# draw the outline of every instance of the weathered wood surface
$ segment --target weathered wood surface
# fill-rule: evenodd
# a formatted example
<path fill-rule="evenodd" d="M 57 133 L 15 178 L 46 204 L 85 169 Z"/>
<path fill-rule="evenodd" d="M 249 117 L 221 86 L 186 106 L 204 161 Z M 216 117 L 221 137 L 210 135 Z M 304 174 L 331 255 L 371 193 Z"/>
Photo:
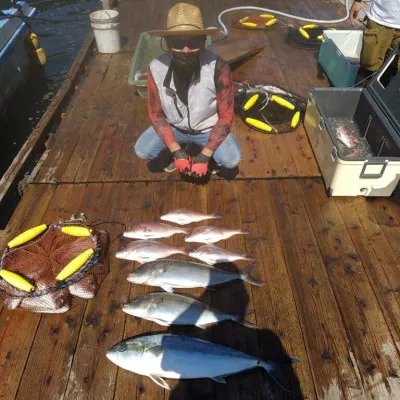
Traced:
<path fill-rule="evenodd" d="M 384 263 L 378 246 L 365 247 L 365 242 L 378 239 L 387 251 L 386 259 L 394 256 L 387 238 L 393 228 L 387 227 L 387 233 L 375 234 L 381 230 L 376 222 L 374 232 L 363 212 L 372 214 L 389 200 L 358 200 L 353 202 L 343 199 L 327 199 L 321 181 L 273 180 L 229 184 L 214 181 L 205 186 L 197 186 L 187 183 L 115 183 L 79 185 L 62 183 L 56 190 L 45 185 L 31 186 L 15 215 L 18 221 L 9 232 L 10 236 L 41 221 L 49 222 L 74 212 L 84 211 L 90 218 L 121 222 L 129 225 L 157 218 L 169 209 L 195 203 L 198 210 L 208 212 L 220 209 L 225 215 L 224 219 L 215 223 L 222 226 L 248 226 L 250 234 L 231 238 L 219 245 L 240 252 L 250 252 L 258 261 L 253 276 L 264 281 L 266 286 L 257 287 L 238 281 L 221 287 L 212 292 L 201 290 L 184 290 L 226 311 L 241 314 L 253 309 L 255 313 L 246 317 L 259 327 L 255 330 L 229 322 L 201 331 L 189 328 L 170 330 L 181 333 L 193 333 L 207 339 L 236 348 L 266 359 L 275 359 L 284 354 L 296 355 L 302 360 L 283 373 L 288 385 L 306 398 L 397 398 L 399 386 L 398 274 L 390 274 L 391 265 Z M 2 366 L 1 398 L 58 398 L 79 399 L 90 398 L 119 399 L 135 397 L 157 399 L 164 397 L 179 398 L 266 398 L 271 390 L 277 396 L 285 396 L 260 369 L 229 377 L 227 386 L 208 381 L 179 382 L 170 380 L 171 394 L 166 393 L 146 378 L 118 369 L 105 358 L 105 350 L 123 338 L 151 331 L 156 332 L 166 330 L 153 323 L 135 319 L 121 312 L 121 305 L 136 295 L 156 289 L 127 283 L 126 277 L 135 263 L 115 259 L 114 255 L 123 238 L 112 243 L 110 251 L 110 272 L 94 300 L 74 299 L 74 306 L 64 315 L 43 315 L 3 309 L 0 315 L 0 362 Z M 122 227 L 110 223 L 104 226 L 114 238 Z M 165 241 L 181 246 L 186 244 L 180 235 Z M 236 269 L 243 269 L 246 263 L 238 261 Z M 23 217 L 28 203 L 31 213 Z"/>

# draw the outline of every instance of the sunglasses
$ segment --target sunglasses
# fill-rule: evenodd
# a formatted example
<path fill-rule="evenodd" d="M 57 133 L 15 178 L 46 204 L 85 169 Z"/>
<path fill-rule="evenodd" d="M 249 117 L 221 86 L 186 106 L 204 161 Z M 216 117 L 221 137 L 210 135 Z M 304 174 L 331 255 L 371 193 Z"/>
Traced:
<path fill-rule="evenodd" d="M 201 48 L 200 47 L 202 42 L 202 40 L 198 38 L 193 38 L 189 40 L 177 39 L 175 39 L 171 40 L 171 47 L 175 49 L 180 50 L 184 49 L 187 45 L 187 47 L 192 50 Z"/>

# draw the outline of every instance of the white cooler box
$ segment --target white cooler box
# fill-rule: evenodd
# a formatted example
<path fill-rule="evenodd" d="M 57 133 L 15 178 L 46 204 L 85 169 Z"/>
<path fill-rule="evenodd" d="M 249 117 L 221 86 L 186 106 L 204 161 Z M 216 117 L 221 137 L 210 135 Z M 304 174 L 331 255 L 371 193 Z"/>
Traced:
<path fill-rule="evenodd" d="M 306 129 L 329 194 L 333 196 L 390 196 L 398 183 L 400 176 L 400 72 L 396 69 L 400 51 L 398 45 L 366 88 L 353 88 L 349 89 L 331 88 L 313 88 L 310 93 L 304 123 Z M 354 141 L 342 140 L 341 132 L 353 132 L 348 137 L 354 138 L 356 130 L 358 135 Z M 368 153 L 363 155 L 364 150 Z"/>

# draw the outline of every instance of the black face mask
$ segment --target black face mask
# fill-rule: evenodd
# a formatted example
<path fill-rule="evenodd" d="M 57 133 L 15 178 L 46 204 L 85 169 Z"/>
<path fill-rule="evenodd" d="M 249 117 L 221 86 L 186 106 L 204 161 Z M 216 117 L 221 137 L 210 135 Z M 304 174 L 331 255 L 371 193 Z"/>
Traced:
<path fill-rule="evenodd" d="M 173 65 L 179 69 L 192 70 L 194 70 L 198 65 L 199 67 L 200 59 L 200 51 L 192 52 L 180 52 L 172 50 L 171 52 L 172 56 L 172 61 Z"/>

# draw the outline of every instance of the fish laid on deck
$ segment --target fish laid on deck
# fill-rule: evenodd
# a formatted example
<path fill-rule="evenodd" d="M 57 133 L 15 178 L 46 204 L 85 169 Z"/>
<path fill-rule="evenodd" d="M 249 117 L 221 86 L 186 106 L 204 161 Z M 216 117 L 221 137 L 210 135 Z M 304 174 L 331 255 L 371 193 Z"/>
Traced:
<path fill-rule="evenodd" d="M 200 226 L 202 227 L 197 227 L 192 230 L 189 235 L 185 237 L 185 241 L 188 242 L 206 243 L 206 244 L 219 242 L 219 241 L 227 239 L 235 235 L 244 234 L 248 234 L 247 229 L 235 229 L 220 227 L 204 226 Z"/>
<path fill-rule="evenodd" d="M 138 296 L 132 299 L 128 303 L 123 306 L 123 311 L 131 315 L 153 321 L 163 326 L 178 325 L 194 325 L 203 329 L 208 325 L 227 320 L 235 321 L 247 327 L 254 328 L 255 325 L 244 320 L 243 315 L 237 314 L 235 315 L 221 312 L 205 303 L 196 299 L 189 295 L 163 292 L 155 292 Z"/>
<path fill-rule="evenodd" d="M 132 227 L 122 234 L 125 237 L 135 239 L 152 239 L 167 238 L 171 237 L 176 234 L 186 234 L 190 231 L 186 228 L 183 228 L 169 225 L 164 223 L 156 222 L 145 222 Z"/>
<path fill-rule="evenodd" d="M 175 254 L 186 254 L 186 250 L 183 248 L 179 248 L 155 241 L 151 240 L 139 240 L 127 244 L 115 254 L 117 258 L 140 262 L 141 263 L 152 261 L 162 258 L 165 258 Z"/>
<path fill-rule="evenodd" d="M 250 272 L 255 266 L 255 264 L 250 265 L 241 272 L 228 272 L 203 264 L 188 261 L 178 260 L 159 260 L 143 264 L 134 270 L 128 277 L 128 281 L 138 284 L 145 284 L 151 286 L 158 286 L 168 292 L 173 292 L 173 288 L 196 288 L 201 287 L 206 288 L 239 279 L 257 286 L 262 286 L 263 282 L 256 280 L 250 276 Z"/>
<path fill-rule="evenodd" d="M 222 214 L 218 212 L 214 212 L 213 214 L 205 214 L 187 209 L 176 209 L 169 212 L 161 216 L 161 220 L 167 221 L 181 225 L 186 225 L 191 223 L 198 222 L 211 219 L 215 219 L 222 218 Z"/>
<path fill-rule="evenodd" d="M 267 362 L 242 352 L 206 341 L 182 335 L 158 334 L 127 339 L 120 342 L 107 351 L 107 358 L 122 368 L 138 374 L 147 376 L 152 379 L 155 383 L 168 390 L 169 386 L 163 378 L 183 379 L 209 378 L 219 383 L 226 383 L 225 377 L 244 371 L 259 367 L 264 369 L 281 388 L 282 386 L 275 377 L 275 369 L 279 366 L 272 362 Z M 291 356 L 287 362 L 298 362 L 297 358 Z"/>
<path fill-rule="evenodd" d="M 248 254 L 239 254 L 231 252 L 227 250 L 211 244 L 200 247 L 193 251 L 189 252 L 189 255 L 194 258 L 196 258 L 211 265 L 228 262 L 233 262 L 239 260 L 256 261 Z"/>

